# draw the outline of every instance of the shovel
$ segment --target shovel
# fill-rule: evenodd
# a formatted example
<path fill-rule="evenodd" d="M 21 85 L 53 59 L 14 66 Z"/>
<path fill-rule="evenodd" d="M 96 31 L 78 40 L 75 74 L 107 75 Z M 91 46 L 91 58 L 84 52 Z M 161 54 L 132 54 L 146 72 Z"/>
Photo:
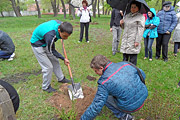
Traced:
<path fill-rule="evenodd" d="M 80 83 L 74 83 L 74 82 L 71 70 L 70 66 L 68 63 L 68 68 L 72 83 L 72 85 L 67 86 L 68 88 L 68 92 L 71 100 L 74 100 L 80 98 L 84 98 L 83 92 L 81 87 Z M 65 49 L 63 40 L 61 39 L 62 46 L 64 53 L 66 59 L 69 59 L 67 57 L 66 50 Z"/>

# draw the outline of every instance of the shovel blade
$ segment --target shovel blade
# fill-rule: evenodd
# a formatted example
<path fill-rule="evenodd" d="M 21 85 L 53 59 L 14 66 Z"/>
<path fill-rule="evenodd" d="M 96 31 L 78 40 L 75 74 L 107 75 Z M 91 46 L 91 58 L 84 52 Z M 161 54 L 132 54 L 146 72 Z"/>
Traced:
<path fill-rule="evenodd" d="M 68 92 L 71 100 L 76 100 L 74 99 L 82 98 L 80 99 L 84 98 L 83 92 L 81 87 L 80 83 L 74 83 L 74 89 L 72 85 L 69 85 L 68 88 Z"/>

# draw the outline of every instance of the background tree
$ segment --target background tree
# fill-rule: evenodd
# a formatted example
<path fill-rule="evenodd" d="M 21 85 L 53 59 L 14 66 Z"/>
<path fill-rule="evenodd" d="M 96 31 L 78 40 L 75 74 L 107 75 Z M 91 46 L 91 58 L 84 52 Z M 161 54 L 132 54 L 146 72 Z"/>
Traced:
<path fill-rule="evenodd" d="M 22 16 L 20 12 L 19 1 L 19 0 L 18 1 L 18 6 L 15 0 L 10 0 L 12 5 L 12 7 L 16 15 L 16 17 L 18 17 Z"/>
<path fill-rule="evenodd" d="M 66 19 L 66 8 L 64 2 L 64 0 L 61 0 L 62 5 L 64 14 L 64 19 Z"/>
<path fill-rule="evenodd" d="M 55 18 L 58 14 L 59 5 L 58 3 L 57 5 L 56 0 L 51 0 L 51 3 L 54 14 L 54 16 Z M 59 3 L 59 0 L 57 0 L 58 2 Z"/>
<path fill-rule="evenodd" d="M 100 17 L 100 0 L 98 0 L 98 6 L 97 4 L 98 8 L 97 6 L 98 10 L 98 17 Z"/>
<path fill-rule="evenodd" d="M 0 0 L 0 4 L 1 2 L 0 7 L 0 13 L 3 18 L 4 16 L 3 12 L 6 11 L 11 11 L 12 9 L 12 7 L 10 1 L 4 0 Z"/>
<path fill-rule="evenodd" d="M 102 6 L 102 11 L 103 13 L 102 14 L 104 15 L 104 0 L 102 0 L 102 4 L 103 8 Z"/>
<path fill-rule="evenodd" d="M 38 14 L 38 18 L 41 18 L 41 13 L 38 1 L 39 0 L 35 0 L 37 8 Z"/>
<path fill-rule="evenodd" d="M 97 0 L 94 0 L 94 2 L 92 6 L 93 10 L 93 17 L 96 18 L 96 10 Z"/>

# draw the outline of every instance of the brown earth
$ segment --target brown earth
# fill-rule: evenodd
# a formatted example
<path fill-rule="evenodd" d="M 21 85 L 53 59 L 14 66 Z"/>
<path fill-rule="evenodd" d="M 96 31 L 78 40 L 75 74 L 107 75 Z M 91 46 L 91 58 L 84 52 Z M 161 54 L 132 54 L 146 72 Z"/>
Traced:
<path fill-rule="evenodd" d="M 48 100 L 48 101 L 52 106 L 56 108 L 60 111 L 63 109 L 66 113 L 70 111 L 71 109 L 72 111 L 72 107 L 73 103 L 74 103 L 75 113 L 76 111 L 77 115 L 76 119 L 79 120 L 81 116 L 92 102 L 95 96 L 96 92 L 96 88 L 92 88 L 87 86 L 88 85 L 84 85 L 82 86 L 84 97 L 83 99 L 76 99 L 72 104 L 72 102 L 69 97 L 68 92 L 67 85 L 69 84 L 65 84 L 61 85 L 59 90 L 61 91 L 59 92 L 57 92 L 52 95 L 54 96 L 51 96 Z"/>
<path fill-rule="evenodd" d="M 86 77 L 89 81 L 95 81 L 96 79 L 96 78 L 89 75 Z"/>

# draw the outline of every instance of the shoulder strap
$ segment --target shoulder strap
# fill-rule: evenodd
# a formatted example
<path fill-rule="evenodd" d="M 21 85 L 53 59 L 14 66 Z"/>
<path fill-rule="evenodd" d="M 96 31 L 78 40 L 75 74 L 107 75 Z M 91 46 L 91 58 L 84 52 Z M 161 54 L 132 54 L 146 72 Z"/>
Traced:
<path fill-rule="evenodd" d="M 133 64 L 131 62 L 125 61 L 128 63 L 135 68 L 136 68 L 137 71 L 142 82 L 145 84 L 145 81 L 140 70 L 138 69 L 140 68 L 138 68 Z"/>

